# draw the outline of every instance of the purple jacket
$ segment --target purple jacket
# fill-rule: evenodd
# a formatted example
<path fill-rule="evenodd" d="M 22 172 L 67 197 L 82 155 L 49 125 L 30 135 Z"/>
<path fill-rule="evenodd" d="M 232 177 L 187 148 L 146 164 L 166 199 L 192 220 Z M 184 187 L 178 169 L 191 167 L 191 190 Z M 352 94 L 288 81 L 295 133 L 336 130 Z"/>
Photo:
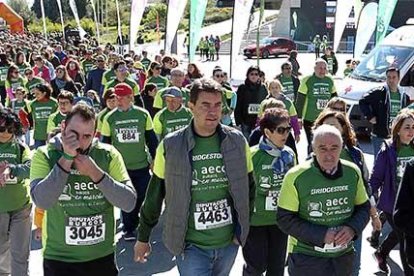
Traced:
<path fill-rule="evenodd" d="M 390 141 L 386 141 L 383 145 L 376 158 L 371 176 L 369 182 L 373 195 L 377 194 L 378 190 L 381 189 L 380 195 L 377 204 L 377 208 L 383 211 L 388 214 L 393 214 L 393 209 L 396 197 L 397 192 L 395 189 L 396 176 L 397 170 L 396 166 L 397 160 L 397 152 L 396 145 Z"/>

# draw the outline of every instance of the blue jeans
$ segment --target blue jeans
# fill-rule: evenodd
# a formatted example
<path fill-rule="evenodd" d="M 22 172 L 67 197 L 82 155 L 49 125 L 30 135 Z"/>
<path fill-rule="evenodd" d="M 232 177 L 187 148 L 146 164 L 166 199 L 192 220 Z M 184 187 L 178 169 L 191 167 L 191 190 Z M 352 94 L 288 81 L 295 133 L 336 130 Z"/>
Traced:
<path fill-rule="evenodd" d="M 239 246 L 232 243 L 225 247 L 217 249 L 202 249 L 192 244 L 187 245 L 182 255 L 176 257 L 177 266 L 181 276 L 227 276 L 230 272 L 238 252 Z"/>
<path fill-rule="evenodd" d="M 35 140 L 34 143 L 34 148 L 37 149 L 37 148 L 46 144 L 46 141 L 44 140 Z"/>
<path fill-rule="evenodd" d="M 354 276 L 358 276 L 359 274 L 360 267 L 361 261 L 362 240 L 362 233 L 358 238 L 358 239 L 354 241 L 355 254 L 354 259 L 353 267 L 353 271 L 352 275 Z"/>
<path fill-rule="evenodd" d="M 378 137 L 376 136 L 372 136 L 371 134 L 371 140 L 373 147 L 374 152 L 374 157 L 375 159 L 377 155 L 381 148 L 383 143 L 385 140 L 385 138 Z"/>

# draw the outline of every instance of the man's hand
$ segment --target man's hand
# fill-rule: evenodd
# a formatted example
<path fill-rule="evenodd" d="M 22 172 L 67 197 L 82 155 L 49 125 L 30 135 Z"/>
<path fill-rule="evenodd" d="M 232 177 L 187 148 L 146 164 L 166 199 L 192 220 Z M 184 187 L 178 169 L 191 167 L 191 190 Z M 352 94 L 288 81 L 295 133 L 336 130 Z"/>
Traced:
<path fill-rule="evenodd" d="M 151 245 L 148 243 L 138 241 L 135 243 L 134 250 L 134 258 L 135 262 L 138 262 L 143 263 L 147 262 L 147 259 L 151 252 Z"/>
<path fill-rule="evenodd" d="M 325 235 L 324 242 L 326 244 L 330 244 L 334 242 L 335 240 L 336 231 L 332 229 L 328 229 Z"/>
<path fill-rule="evenodd" d="M 382 227 L 382 224 L 380 219 L 378 215 L 377 215 L 373 217 L 371 217 L 371 222 L 372 226 L 375 231 L 381 231 Z"/>
<path fill-rule="evenodd" d="M 103 176 L 103 172 L 102 171 L 92 159 L 92 158 L 86 155 L 81 155 L 80 153 L 74 160 L 74 164 L 76 168 L 80 173 L 80 174 L 89 176 L 92 180 L 92 181 L 96 182 L 100 180 Z"/>
<path fill-rule="evenodd" d="M 372 124 L 376 124 L 377 122 L 376 117 L 373 117 L 368 121 Z"/>
<path fill-rule="evenodd" d="M 298 143 L 299 143 L 300 139 L 300 135 L 295 135 L 295 142 Z"/>
<path fill-rule="evenodd" d="M 72 132 L 68 133 L 67 134 L 65 129 L 62 133 L 62 146 L 65 153 L 72 156 L 77 156 L 78 154 L 77 150 L 80 146 L 77 135 L 76 134 Z"/>
<path fill-rule="evenodd" d="M 335 243 L 338 245 L 345 245 L 347 244 L 354 238 L 355 234 L 354 230 L 351 227 L 347 226 L 343 226 L 340 230 L 340 231 L 336 233 L 335 238 Z"/>

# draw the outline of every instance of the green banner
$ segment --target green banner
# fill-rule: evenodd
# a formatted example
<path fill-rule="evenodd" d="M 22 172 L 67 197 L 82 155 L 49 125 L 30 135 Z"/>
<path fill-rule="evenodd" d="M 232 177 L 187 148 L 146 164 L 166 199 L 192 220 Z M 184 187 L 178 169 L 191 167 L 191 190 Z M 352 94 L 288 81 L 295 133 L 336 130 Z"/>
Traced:
<path fill-rule="evenodd" d="M 190 23 L 189 42 L 187 38 L 188 50 L 189 62 L 194 62 L 195 53 L 196 49 L 201 37 L 201 29 L 204 18 L 207 5 L 207 0 L 191 0 L 190 7 Z"/>
<path fill-rule="evenodd" d="M 379 1 L 378 12 L 377 21 L 376 40 L 376 44 L 380 43 L 384 37 L 385 37 L 396 5 L 398 0 L 381 0 Z"/>

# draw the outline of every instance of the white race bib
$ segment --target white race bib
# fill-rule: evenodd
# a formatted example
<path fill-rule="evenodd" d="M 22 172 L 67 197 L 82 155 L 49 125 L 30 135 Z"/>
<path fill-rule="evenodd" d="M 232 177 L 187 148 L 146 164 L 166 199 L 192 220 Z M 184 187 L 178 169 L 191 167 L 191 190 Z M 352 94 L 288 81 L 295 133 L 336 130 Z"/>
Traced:
<path fill-rule="evenodd" d="M 326 106 L 329 100 L 327 99 L 317 99 L 317 103 L 316 103 L 318 111 L 319 110 L 323 110 Z"/>
<path fill-rule="evenodd" d="M 16 177 L 12 175 L 11 176 L 10 170 L 8 167 L 4 172 L 5 177 L 5 181 L 6 185 L 9 184 L 17 184 L 17 177 Z"/>
<path fill-rule="evenodd" d="M 205 203 L 197 203 L 194 214 L 195 228 L 197 230 L 205 230 L 223 227 L 232 224 L 232 217 L 231 208 L 228 203 L 227 199 L 223 199 L 218 201 Z"/>
<path fill-rule="evenodd" d="M 136 128 L 121 128 L 117 130 L 117 138 L 119 142 L 124 143 L 138 143 L 139 141 L 140 134 Z"/>
<path fill-rule="evenodd" d="M 260 108 L 260 104 L 249 104 L 248 109 L 248 114 L 253 115 L 257 115 L 259 112 Z"/>
<path fill-rule="evenodd" d="M 65 228 L 65 239 L 67 245 L 77 245 L 75 246 L 84 245 L 92 245 L 100 243 L 105 241 L 105 236 L 106 224 L 104 221 L 103 215 L 94 215 L 96 216 L 84 217 L 68 217 Z"/>
<path fill-rule="evenodd" d="M 315 246 L 314 249 L 316 251 L 324 253 L 334 253 L 342 251 L 346 249 L 349 245 L 350 244 L 340 245 L 336 245 L 333 243 L 329 243 L 331 244 L 325 244 L 323 248 Z"/>
<path fill-rule="evenodd" d="M 276 211 L 277 209 L 277 205 L 279 193 L 279 191 L 269 191 L 268 196 L 266 196 L 265 203 L 265 210 L 268 211 Z"/>

